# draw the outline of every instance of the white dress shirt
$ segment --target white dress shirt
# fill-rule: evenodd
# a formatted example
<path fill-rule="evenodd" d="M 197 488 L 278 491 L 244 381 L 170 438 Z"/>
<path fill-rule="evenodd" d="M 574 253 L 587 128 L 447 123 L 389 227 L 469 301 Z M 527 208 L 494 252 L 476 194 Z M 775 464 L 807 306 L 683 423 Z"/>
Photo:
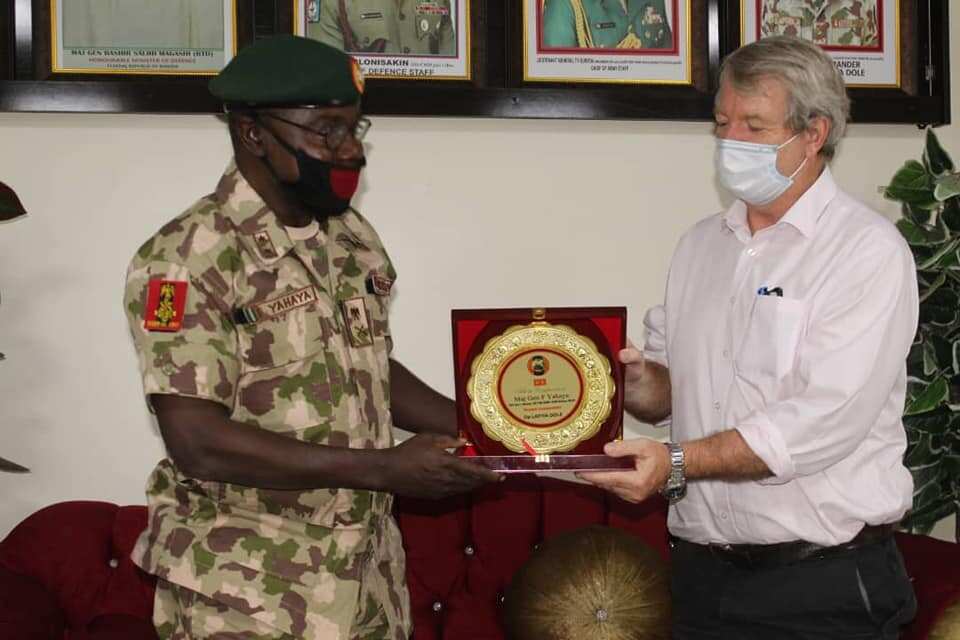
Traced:
<path fill-rule="evenodd" d="M 912 478 L 902 462 L 907 440 L 901 418 L 906 392 L 906 358 L 917 327 L 918 297 L 913 255 L 893 224 L 837 188 L 828 167 L 778 223 L 751 235 L 743 202 L 700 222 L 681 239 L 672 260 L 664 304 L 647 312 L 645 356 L 669 367 L 672 384 L 672 437 L 675 442 L 697 439 L 734 427 L 774 475 L 761 481 L 693 480 L 686 497 L 669 510 L 669 529 L 675 536 L 698 543 L 771 543 L 801 539 L 825 545 L 846 543 L 866 524 L 881 524 L 899 520 L 912 503 Z M 782 296 L 757 294 L 761 287 L 782 289 Z"/>

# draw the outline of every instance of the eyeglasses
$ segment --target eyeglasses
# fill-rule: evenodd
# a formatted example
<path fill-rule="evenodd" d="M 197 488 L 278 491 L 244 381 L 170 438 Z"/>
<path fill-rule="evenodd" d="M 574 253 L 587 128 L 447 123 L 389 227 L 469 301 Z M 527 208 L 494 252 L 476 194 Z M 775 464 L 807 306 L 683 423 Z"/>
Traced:
<path fill-rule="evenodd" d="M 361 116 L 354 125 L 349 125 L 341 121 L 335 121 L 318 129 L 315 129 L 268 112 L 262 112 L 258 115 L 266 116 L 303 130 L 322 139 L 324 145 L 328 150 L 335 151 L 344 143 L 348 136 L 352 136 L 357 142 L 361 142 L 364 138 L 372 125 L 371 120 Z"/>

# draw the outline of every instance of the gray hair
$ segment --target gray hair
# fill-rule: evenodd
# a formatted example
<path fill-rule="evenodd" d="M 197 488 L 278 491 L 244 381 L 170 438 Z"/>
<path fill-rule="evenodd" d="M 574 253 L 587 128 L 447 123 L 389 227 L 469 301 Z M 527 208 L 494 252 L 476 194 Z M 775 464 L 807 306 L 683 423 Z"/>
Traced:
<path fill-rule="evenodd" d="M 788 95 L 787 124 L 795 133 L 807 130 L 814 118 L 825 117 L 830 123 L 830 130 L 820 153 L 828 160 L 834 157 L 838 143 L 845 133 L 849 112 L 849 100 L 843 79 L 832 58 L 818 46 L 795 37 L 787 36 L 776 36 L 763 39 L 737 49 L 723 61 L 720 72 L 720 83 L 728 79 L 735 90 L 745 93 L 756 92 L 761 79 L 772 78 L 782 83 Z"/>

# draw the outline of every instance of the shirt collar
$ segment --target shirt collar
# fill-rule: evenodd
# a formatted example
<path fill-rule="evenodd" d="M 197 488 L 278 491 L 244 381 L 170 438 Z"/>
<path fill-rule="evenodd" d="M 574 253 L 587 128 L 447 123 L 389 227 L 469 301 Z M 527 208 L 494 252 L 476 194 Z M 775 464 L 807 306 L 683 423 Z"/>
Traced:
<path fill-rule="evenodd" d="M 275 214 L 266 204 L 238 169 L 234 161 L 230 162 L 218 184 L 214 197 L 220 206 L 222 214 L 233 223 L 240 233 L 242 240 L 250 252 L 262 264 L 271 265 L 294 248 L 293 242 Z"/>
<path fill-rule="evenodd" d="M 806 237 L 812 237 L 815 231 L 817 223 L 825 211 L 827 206 L 837 194 L 837 187 L 829 167 L 825 166 L 821 174 L 813 185 L 809 187 L 778 222 L 777 225 L 790 224 Z M 736 200 L 721 217 L 726 228 L 730 229 L 738 238 L 745 241 L 749 240 L 751 234 L 747 220 L 746 205 L 742 200 Z"/>

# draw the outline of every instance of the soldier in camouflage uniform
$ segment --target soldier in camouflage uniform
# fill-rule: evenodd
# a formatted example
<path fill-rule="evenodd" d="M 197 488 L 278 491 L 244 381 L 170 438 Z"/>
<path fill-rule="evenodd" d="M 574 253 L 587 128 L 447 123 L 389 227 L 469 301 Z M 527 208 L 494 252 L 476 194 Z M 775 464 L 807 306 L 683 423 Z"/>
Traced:
<path fill-rule="evenodd" d="M 361 140 L 369 124 L 358 112 L 363 80 L 356 63 L 342 52 L 304 38 L 283 36 L 248 46 L 211 84 L 211 90 L 227 103 L 235 157 L 215 190 L 165 226 L 141 247 L 129 265 L 124 305 L 139 356 L 144 389 L 157 418 L 169 456 L 158 464 L 148 482 L 149 524 L 132 554 L 137 565 L 159 577 L 154 618 L 162 640 L 245 639 L 403 640 L 411 633 L 401 538 L 391 515 L 392 495 L 441 496 L 468 490 L 499 476 L 446 452 L 457 445 L 453 403 L 430 389 L 392 359 L 387 303 L 396 273 L 373 227 L 348 205 L 364 162 Z M 421 433 L 394 447 L 393 424 Z"/>
<path fill-rule="evenodd" d="M 456 42 L 450 0 L 319 0 L 319 8 L 307 12 L 306 36 L 348 52 L 424 56 L 453 56 L 456 52 Z"/>

